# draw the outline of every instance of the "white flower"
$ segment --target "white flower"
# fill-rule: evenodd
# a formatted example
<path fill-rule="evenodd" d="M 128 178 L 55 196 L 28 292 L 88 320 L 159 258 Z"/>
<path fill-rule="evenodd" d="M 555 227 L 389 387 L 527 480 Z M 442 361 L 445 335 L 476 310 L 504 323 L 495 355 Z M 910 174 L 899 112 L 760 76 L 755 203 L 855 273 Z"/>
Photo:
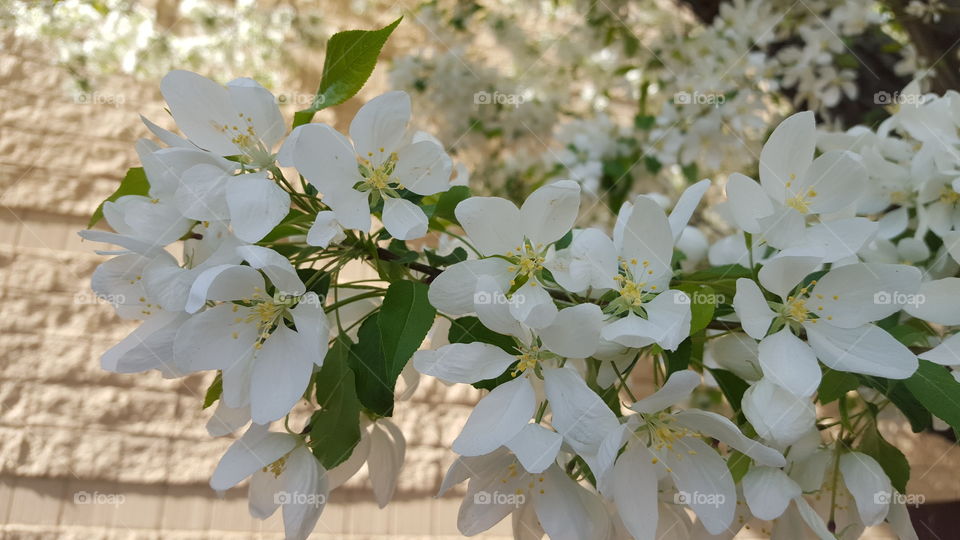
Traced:
<path fill-rule="evenodd" d="M 366 462 L 370 481 L 376 502 L 380 508 L 386 507 L 394 494 L 404 461 L 406 449 L 406 441 L 400 429 L 388 418 L 380 418 L 372 422 L 362 417 L 364 425 L 361 431 L 361 439 L 354 448 L 349 458 L 329 471 L 331 489 L 338 487 L 354 476 Z"/>
<path fill-rule="evenodd" d="M 253 424 L 245 434 L 231 445 L 218 464 L 210 481 L 211 488 L 223 492 L 250 476 L 249 499 L 249 509 L 252 516 L 258 519 L 267 519 L 282 505 L 285 536 L 288 540 L 306 539 L 312 531 L 324 509 L 329 492 L 327 474 L 323 467 L 298 437 L 284 433 L 269 432 L 267 427 Z"/>
<path fill-rule="evenodd" d="M 532 193 L 519 209 L 510 201 L 496 197 L 471 197 L 458 204 L 455 213 L 471 242 L 485 258 L 460 262 L 448 268 L 432 282 L 429 293 L 430 302 L 439 310 L 451 315 L 462 315 L 475 312 L 476 283 L 481 276 L 493 276 L 500 290 L 508 292 L 510 314 L 517 320 L 532 328 L 543 328 L 551 323 L 557 312 L 556 306 L 541 282 L 541 277 L 546 255 L 549 245 L 561 239 L 571 228 L 577 217 L 580 201 L 580 187 L 576 182 L 564 180 L 543 186 Z"/>
<path fill-rule="evenodd" d="M 225 167 L 208 164 L 199 164 L 188 169 L 183 173 L 180 186 L 175 195 L 177 206 L 183 215 L 199 221 L 213 222 L 220 221 L 229 222 L 236 237 L 248 242 L 255 242 L 261 239 L 283 220 L 290 208 L 290 196 L 264 171 L 241 174 L 235 174 L 232 166 Z"/>
<path fill-rule="evenodd" d="M 555 367 L 563 358 L 585 358 L 591 356 L 598 346 L 601 315 L 600 308 L 592 304 L 582 304 L 559 311 L 553 324 L 535 333 L 511 320 L 503 308 L 499 308 L 501 325 L 493 324 L 498 315 L 482 310 L 481 321 L 496 331 L 511 330 L 518 339 L 519 354 L 515 356 L 496 346 L 480 342 L 449 344 L 434 350 L 418 351 L 413 358 L 414 365 L 420 373 L 433 376 L 447 382 L 473 383 L 497 377 L 516 363 L 511 375 L 517 378 L 498 386 L 480 400 L 453 445 L 453 451 L 466 456 L 480 456 L 505 446 L 514 452 L 527 471 L 538 473 L 553 463 L 561 444 L 561 438 L 566 432 L 562 418 L 578 419 L 595 429 L 612 429 L 616 419 L 603 403 L 574 371 Z M 529 422 L 534 416 L 537 405 L 537 388 L 542 384 L 551 405 L 558 433 Z"/>
<path fill-rule="evenodd" d="M 742 400 L 742 412 L 761 438 L 785 447 L 799 440 L 816 422 L 816 410 L 809 397 L 799 396 L 776 384 L 780 379 L 765 377 L 754 383 L 744 393 Z"/>
<path fill-rule="evenodd" d="M 944 325 L 960 325 L 960 305 L 956 300 L 960 295 L 960 278 L 954 277 L 947 277 L 942 279 L 927 281 L 921 284 L 915 297 L 916 301 L 904 306 L 904 311 L 913 316 L 928 322 Z"/>
<path fill-rule="evenodd" d="M 515 456 L 501 448 L 485 455 L 474 457 L 459 457 L 447 471 L 438 495 L 442 495 L 451 487 L 464 481 L 470 480 L 458 514 L 458 529 L 464 535 L 471 536 L 484 532 L 509 515 L 513 516 L 515 537 L 527 539 L 540 538 L 545 534 L 556 540 L 606 539 L 610 533 L 610 519 L 600 499 L 594 494 L 578 484 L 554 464 L 537 473 L 528 473 Z"/>
<path fill-rule="evenodd" d="M 761 151 L 760 160 L 760 184 L 741 174 L 735 173 L 728 179 L 727 192 L 733 217 L 740 228 L 757 236 L 759 241 L 781 249 L 803 244 L 805 240 L 805 219 L 807 215 L 827 214 L 841 210 L 853 204 L 860 195 L 867 173 L 858 156 L 848 151 L 830 151 L 813 160 L 816 138 L 814 114 L 810 112 L 801 112 L 788 117 L 775 129 Z"/>
<path fill-rule="evenodd" d="M 410 118 L 410 97 L 404 92 L 395 91 L 380 96 L 363 105 L 350 125 L 350 140 L 326 124 L 316 123 L 299 126 L 290 136 L 281 150 L 280 158 L 281 164 L 295 166 L 301 174 L 317 187 L 343 227 L 367 232 L 371 227 L 370 209 L 383 200 L 382 222 L 392 236 L 403 241 L 423 237 L 427 231 L 427 217 L 419 206 L 401 196 L 400 189 L 424 196 L 446 191 L 450 186 L 452 163 L 442 146 L 430 138 L 410 136 L 407 129 Z"/>
<path fill-rule="evenodd" d="M 274 160 L 272 150 L 285 133 L 285 124 L 274 96 L 254 80 L 247 78 L 240 78 L 229 82 L 225 87 L 198 74 L 181 70 L 174 70 L 167 74 L 161 82 L 161 91 L 179 128 L 196 146 L 220 156 L 244 156 L 256 169 L 271 166 Z"/>
<path fill-rule="evenodd" d="M 675 232 L 668 218 L 656 202 L 646 197 L 638 197 L 624 218 L 623 212 L 617 222 L 623 222 L 615 241 L 619 246 L 619 268 L 608 268 L 607 273 L 615 280 L 618 297 L 611 301 L 605 309 L 614 316 L 626 315 L 606 325 L 602 333 L 603 338 L 627 347 L 639 348 L 655 343 L 668 350 L 673 350 L 689 335 L 691 315 L 690 298 L 681 291 L 668 289 L 673 273 L 671 264 L 675 240 L 679 237 L 686 223 L 685 218 Z"/>
<path fill-rule="evenodd" d="M 736 505 L 736 490 L 726 463 L 713 447 L 701 440 L 701 436 L 712 437 L 741 452 L 762 465 L 777 467 L 785 465 L 784 457 L 777 451 L 745 437 L 735 425 L 724 417 L 714 413 L 692 409 L 670 413 L 664 410 L 687 399 L 700 382 L 700 377 L 694 372 L 686 370 L 674 373 L 657 392 L 634 403 L 630 408 L 639 414 L 630 416 L 625 423 L 608 432 L 600 445 L 600 452 L 591 468 L 597 477 L 599 490 L 613 499 L 626 528 L 636 538 L 653 538 L 658 520 L 658 478 L 668 475 L 678 492 L 678 501 L 691 507 L 710 534 L 718 534 L 731 525 Z M 618 453 L 625 443 L 627 449 Z"/>
<path fill-rule="evenodd" d="M 237 249 L 250 266 L 227 264 L 216 266 L 201 273 L 192 284 L 186 308 L 188 312 L 195 312 L 208 301 L 222 302 L 190 318 L 177 333 L 173 351 L 178 364 L 190 366 L 193 371 L 221 369 L 223 380 L 222 400 L 228 407 L 237 408 L 249 404 L 252 421 L 262 424 L 284 417 L 306 390 L 314 365 L 320 366 L 327 351 L 328 327 L 322 304 L 314 292 L 304 293 L 304 286 L 287 259 L 272 250 L 256 246 L 244 246 Z M 272 296 L 268 295 L 264 275 L 268 277 L 277 291 Z M 286 325 L 287 320 L 294 322 L 295 331 Z"/>
<path fill-rule="evenodd" d="M 756 282 L 745 278 L 738 279 L 734 307 L 746 333 L 760 341 L 759 362 L 765 376 L 798 396 L 811 396 L 821 381 L 817 359 L 832 369 L 896 379 L 908 378 L 918 367 L 916 356 L 885 331 L 871 323 L 897 312 L 912 298 L 916 298 L 921 274 L 916 268 L 900 265 L 858 263 L 834 268 L 819 279 L 797 288 L 802 280 L 821 263 L 817 257 L 782 255 L 767 262 L 758 274 L 765 289 L 779 296 L 782 302 L 771 308 Z M 808 344 L 797 337 L 802 331 L 806 333 Z"/>

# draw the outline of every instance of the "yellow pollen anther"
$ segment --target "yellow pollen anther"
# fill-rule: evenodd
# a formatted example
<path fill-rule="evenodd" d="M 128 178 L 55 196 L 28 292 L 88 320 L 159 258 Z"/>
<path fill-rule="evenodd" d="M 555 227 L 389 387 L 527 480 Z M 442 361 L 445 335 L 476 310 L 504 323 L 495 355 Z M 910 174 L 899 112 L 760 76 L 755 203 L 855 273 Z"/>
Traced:
<path fill-rule="evenodd" d="M 802 194 L 790 198 L 785 201 L 786 205 L 796 210 L 802 214 L 805 214 L 809 212 L 809 204 Z"/>

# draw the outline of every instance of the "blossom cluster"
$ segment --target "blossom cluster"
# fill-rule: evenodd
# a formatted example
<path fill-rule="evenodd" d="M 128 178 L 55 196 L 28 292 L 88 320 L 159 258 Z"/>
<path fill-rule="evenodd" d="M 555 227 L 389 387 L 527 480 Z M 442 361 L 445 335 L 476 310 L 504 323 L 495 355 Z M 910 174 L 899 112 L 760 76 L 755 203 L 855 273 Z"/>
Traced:
<path fill-rule="evenodd" d="M 83 238 L 116 246 L 93 276 L 93 291 L 114 301 L 118 316 L 142 322 L 134 332 L 103 355 L 103 368 L 120 374 L 157 370 L 167 377 L 216 372 L 203 406 L 217 406 L 206 427 L 213 437 L 241 432 L 212 473 L 210 486 L 221 492 L 249 479 L 250 514 L 264 519 L 281 508 L 287 538 L 307 538 L 332 491 L 366 465 L 377 504 L 387 505 L 396 487 L 405 455 L 405 437 L 390 418 L 421 375 L 485 390 L 450 448 L 457 454 L 439 491 L 467 482 L 458 522 L 461 533 L 474 536 L 511 515 L 516 538 L 592 539 L 733 534 L 750 525 L 782 538 L 804 527 L 819 538 L 856 538 L 864 528 L 886 522 L 902 538 L 916 538 L 902 499 L 909 471 L 877 427 L 880 413 L 902 414 L 918 432 L 942 420 L 957 430 L 960 383 L 945 366 L 960 366 L 960 346 L 948 328 L 960 323 L 956 203 L 960 140 L 960 95 L 922 96 L 914 85 L 903 92 L 917 97 L 878 128 L 818 133 L 812 111 L 793 114 L 775 128 L 759 154 L 759 181 L 733 171 L 725 183 L 725 201 L 713 209 L 737 231 L 712 243 L 690 223 L 713 181 L 691 182 L 673 204 L 651 194 L 632 197 L 619 207 L 610 230 L 585 225 L 581 184 L 568 178 L 546 182 L 518 204 L 504 198 L 472 194 L 465 174 L 438 139 L 413 127 L 411 98 L 403 91 L 386 92 L 359 108 L 346 135 L 329 125 L 300 118 L 289 132 L 272 94 L 250 78 L 222 85 L 189 71 L 172 71 L 160 84 L 179 134 L 145 121 L 156 139 L 137 142 L 140 163 L 98 211 L 113 230 L 87 229 Z M 379 279 L 350 281 L 342 270 L 356 261 L 373 267 Z M 320 89 L 343 88 L 325 80 Z"/>

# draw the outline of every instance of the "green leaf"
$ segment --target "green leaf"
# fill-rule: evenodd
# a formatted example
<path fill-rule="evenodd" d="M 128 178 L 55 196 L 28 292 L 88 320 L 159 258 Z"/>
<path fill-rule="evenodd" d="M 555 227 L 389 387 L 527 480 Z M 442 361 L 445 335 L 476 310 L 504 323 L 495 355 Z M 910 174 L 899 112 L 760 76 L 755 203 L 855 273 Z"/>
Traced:
<path fill-rule="evenodd" d="M 881 466 L 891 481 L 894 488 L 900 493 L 906 493 L 906 488 L 910 475 L 910 464 L 902 452 L 884 439 L 874 425 L 865 431 L 857 450 L 874 458 Z"/>
<path fill-rule="evenodd" d="M 678 371 L 684 370 L 688 368 L 690 362 L 692 350 L 692 340 L 689 338 L 682 341 L 675 351 L 664 351 L 663 353 L 667 361 L 667 374 L 668 376 Z"/>
<path fill-rule="evenodd" d="M 360 439 L 360 402 L 357 397 L 354 374 L 347 363 L 350 352 L 350 340 L 345 336 L 339 336 L 326 355 L 322 368 L 316 374 L 316 397 L 321 409 L 312 415 L 310 422 L 310 430 L 311 444 L 314 454 L 324 467 L 329 470 L 347 459 Z"/>
<path fill-rule="evenodd" d="M 316 293 L 322 302 L 325 298 L 329 291 L 329 287 L 331 282 L 331 275 L 319 269 L 309 268 L 298 268 L 296 271 L 299 277 L 305 284 L 310 283 L 306 291 Z"/>
<path fill-rule="evenodd" d="M 419 254 L 415 251 L 409 249 L 404 241 L 396 239 L 392 239 L 387 248 L 388 252 L 389 251 L 398 257 L 393 262 L 400 264 L 405 264 L 416 261 L 419 257 Z"/>
<path fill-rule="evenodd" d="M 692 281 L 711 281 L 721 279 L 727 279 L 748 278 L 752 277 L 752 274 L 748 268 L 738 264 L 730 264 L 726 265 L 715 266 L 705 269 L 696 271 L 689 274 L 680 276 L 678 279 L 683 282 Z"/>
<path fill-rule="evenodd" d="M 622 416 L 622 412 L 617 384 L 612 384 L 605 388 L 601 388 L 598 383 L 597 379 L 601 365 L 601 360 L 591 359 L 586 359 L 587 369 L 585 380 L 588 387 L 595 392 L 618 417 Z"/>
<path fill-rule="evenodd" d="M 293 127 L 309 123 L 317 111 L 340 104 L 356 94 L 369 78 L 375 66 L 379 55 L 386 41 L 402 19 L 402 17 L 382 29 L 369 31 L 363 30 L 350 30 L 334 34 L 327 43 L 325 58 L 320 84 L 313 102 L 309 108 L 300 111 L 295 114 Z"/>
<path fill-rule="evenodd" d="M 426 255 L 427 261 L 431 266 L 438 267 L 447 267 L 467 259 L 468 257 L 466 250 L 461 247 L 457 247 L 448 255 L 442 256 L 428 249 L 424 249 L 424 254 Z"/>
<path fill-rule="evenodd" d="M 748 473 L 751 463 L 751 459 L 744 454 L 736 450 L 732 450 L 727 458 L 727 465 L 735 484 L 740 482 L 744 476 Z"/>
<path fill-rule="evenodd" d="M 455 209 L 458 204 L 470 196 L 470 191 L 468 187 L 464 186 L 453 186 L 447 191 L 440 194 L 430 221 L 434 228 L 444 228 L 442 224 L 437 223 L 438 218 L 460 225 L 455 215 Z"/>
<path fill-rule="evenodd" d="M 350 347 L 349 364 L 356 376 L 356 389 L 358 397 L 364 408 L 379 416 L 393 416 L 395 377 L 391 382 L 386 372 L 386 364 L 381 347 L 381 340 L 378 319 L 379 313 L 375 313 L 364 320 L 358 331 L 358 342 Z"/>
<path fill-rule="evenodd" d="M 272 242 L 288 237 L 305 234 L 303 228 L 299 228 L 293 225 L 299 223 L 308 223 L 311 218 L 311 216 L 297 209 L 290 209 L 289 213 L 280 224 L 279 224 L 264 237 L 259 241 L 263 243 Z"/>
<path fill-rule="evenodd" d="M 730 404 L 734 412 L 740 419 L 740 423 L 746 422 L 741 411 L 741 405 L 743 394 L 749 387 L 748 383 L 741 379 L 731 372 L 721 369 L 714 369 L 708 368 L 713 377 L 717 382 L 720 389 Z"/>
<path fill-rule="evenodd" d="M 956 431 L 960 432 L 960 382 L 957 382 L 947 368 L 926 360 L 920 360 L 919 368 L 912 376 L 904 381 L 905 385 L 917 400 L 932 414 L 950 425 Z"/>
<path fill-rule="evenodd" d="M 204 398 L 203 407 L 201 408 L 205 409 L 209 407 L 219 399 L 222 393 L 222 373 L 218 371 L 216 376 L 208 388 Z"/>
<path fill-rule="evenodd" d="M 858 375 L 863 384 L 880 392 L 888 398 L 908 419 L 914 432 L 921 432 L 932 427 L 932 418 L 930 413 L 925 407 L 913 394 L 907 387 L 904 381 L 893 380 L 863 375 Z"/>
<path fill-rule="evenodd" d="M 828 369 L 823 376 L 818 391 L 818 399 L 821 404 L 827 404 L 836 400 L 848 392 L 857 388 L 860 383 L 857 376 L 850 373 Z"/>
<path fill-rule="evenodd" d="M 150 186 L 143 168 L 137 167 L 128 169 L 127 173 L 116 190 L 99 205 L 93 214 L 86 228 L 91 228 L 103 218 L 103 207 L 106 202 L 113 202 L 121 197 L 129 195 L 135 195 L 148 196 Z"/>
<path fill-rule="evenodd" d="M 709 324 L 713 317 L 718 302 L 719 296 L 711 286 L 700 284 L 685 284 L 676 285 L 675 289 L 685 292 L 691 300 L 690 306 L 692 315 L 691 322 L 690 334 L 694 334 L 705 328 Z"/>
<path fill-rule="evenodd" d="M 509 354 L 514 355 L 518 354 L 515 343 L 512 337 L 494 332 L 483 325 L 477 317 L 467 316 L 452 321 L 448 334 L 448 342 L 453 343 L 468 343 L 479 342 L 491 344 L 499 347 Z M 513 366 L 506 368 L 504 373 L 495 378 L 477 382 L 472 385 L 476 388 L 490 390 L 512 379 Z"/>
<path fill-rule="evenodd" d="M 569 231 L 555 243 L 555 249 L 558 250 L 565 249 L 571 245 L 573 237 L 573 230 Z"/>
<path fill-rule="evenodd" d="M 699 172 L 697 164 L 694 162 L 689 164 L 688 164 L 681 167 L 682 174 L 689 183 L 696 183 L 699 179 Z"/>
<path fill-rule="evenodd" d="M 639 114 L 634 117 L 634 125 L 636 129 L 643 130 L 648 130 L 654 127 L 656 119 L 656 117 L 652 115 L 647 115 Z"/>
<path fill-rule="evenodd" d="M 427 298 L 429 287 L 420 282 L 406 280 L 393 283 L 387 289 L 380 311 L 378 320 L 380 331 L 381 346 L 386 364 L 386 373 L 389 378 L 387 382 L 395 381 L 413 354 L 422 344 L 434 321 L 436 311 Z"/>

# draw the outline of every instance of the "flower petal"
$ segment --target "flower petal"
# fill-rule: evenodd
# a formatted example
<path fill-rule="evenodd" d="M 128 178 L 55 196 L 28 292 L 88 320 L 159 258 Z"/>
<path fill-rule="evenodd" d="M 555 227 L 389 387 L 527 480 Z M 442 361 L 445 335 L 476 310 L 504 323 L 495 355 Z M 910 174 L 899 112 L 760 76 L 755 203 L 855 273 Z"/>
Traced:
<path fill-rule="evenodd" d="M 775 316 L 768 304 L 756 282 L 746 278 L 738 278 L 736 284 L 736 291 L 733 301 L 734 310 L 740 319 L 743 330 L 752 338 L 761 339 L 765 336 Z"/>
<path fill-rule="evenodd" d="M 885 331 L 875 325 L 869 324 L 856 328 L 840 328 L 827 324 L 813 324 L 809 322 L 804 324 L 810 345 L 820 361 L 829 367 L 837 370 L 895 379 L 905 379 L 912 375 L 918 367 L 917 357 L 907 348 Z"/>
<path fill-rule="evenodd" d="M 479 456 L 490 452 L 505 444 L 518 434 L 529 422 L 535 412 L 536 402 L 534 391 L 530 383 L 524 376 L 500 385 L 480 400 L 469 417 L 460 434 L 452 444 L 453 451 L 465 456 Z"/>
<path fill-rule="evenodd" d="M 410 240 L 420 238 L 426 235 L 428 220 L 422 209 L 412 202 L 404 199 L 396 198 L 385 198 L 382 216 L 384 225 L 393 237 L 400 240 Z"/>
<path fill-rule="evenodd" d="M 633 444 L 619 458 L 613 470 L 612 495 L 621 519 L 628 532 L 637 540 L 653 540 L 656 536 L 658 519 L 657 472 L 651 462 L 653 457 L 643 445 Z"/>
<path fill-rule="evenodd" d="M 514 292 L 510 299 L 509 306 L 509 311 L 516 319 L 529 327 L 537 329 L 546 327 L 552 323 L 559 312 L 553 299 L 544 287 L 534 279 L 531 279 Z"/>
<path fill-rule="evenodd" d="M 160 89 L 179 128 L 192 142 L 209 151 L 224 156 L 239 154 L 238 148 L 230 140 L 230 136 L 224 133 L 221 128 L 236 122 L 237 113 L 233 105 L 228 90 L 219 84 L 198 74 L 182 70 L 172 70 L 161 80 Z"/>
<path fill-rule="evenodd" d="M 230 182 L 225 194 L 227 206 L 229 210 L 231 225 L 237 237 L 248 242 L 256 242 L 261 239 L 283 220 L 290 208 L 290 196 L 275 183 L 259 173 L 239 175 Z"/>
<path fill-rule="evenodd" d="M 761 465 L 776 467 L 783 467 L 786 463 L 782 453 L 745 436 L 735 424 L 725 417 L 716 413 L 694 409 L 675 412 L 673 416 L 675 423 L 691 430 L 714 438 L 732 448 L 740 451 Z"/>
<path fill-rule="evenodd" d="M 328 125 L 320 123 L 311 123 L 297 127 L 287 139 L 281 149 L 282 164 L 292 166 L 326 196 L 328 191 L 340 191 L 351 188 L 363 179 L 357 165 L 357 155 L 352 144 L 346 137 Z"/>
<path fill-rule="evenodd" d="M 245 245 L 236 248 L 238 254 L 254 268 L 262 271 L 270 280 L 277 290 L 288 295 L 299 296 L 305 293 L 305 286 L 293 266 L 287 258 L 274 250 L 260 246 L 250 245 Z"/>
<path fill-rule="evenodd" d="M 916 302 L 905 305 L 904 310 L 911 315 L 929 322 L 944 325 L 960 325 L 960 304 L 956 300 L 960 295 L 960 278 L 949 277 L 943 279 L 925 282 L 921 286 L 918 293 Z"/>
<path fill-rule="evenodd" d="M 816 420 L 815 408 L 809 399 L 800 397 L 786 391 L 768 379 L 764 378 L 750 386 L 743 395 L 742 409 L 747 419 L 762 438 L 783 445 L 792 444 L 804 436 Z"/>
<path fill-rule="evenodd" d="M 704 179 L 686 188 L 681 194 L 673 208 L 668 218 L 673 237 L 674 244 L 678 241 L 694 212 L 711 184 L 710 179 Z"/>
<path fill-rule="evenodd" d="M 428 291 L 428 301 L 440 311 L 449 315 L 458 316 L 467 314 L 475 311 L 475 295 L 479 277 L 486 275 L 493 276 L 499 283 L 507 283 L 512 275 L 507 269 L 510 264 L 500 258 L 478 259 L 473 259 L 460 262 L 449 267 L 433 280 Z"/>
<path fill-rule="evenodd" d="M 213 473 L 210 482 L 211 487 L 217 491 L 223 491 L 234 486 L 257 471 L 271 464 L 294 448 L 297 439 L 287 434 L 268 432 L 266 426 L 252 425 L 243 436 L 232 444 L 221 459 Z"/>
<path fill-rule="evenodd" d="M 191 317 L 180 328 L 174 342 L 174 357 L 177 364 L 188 367 L 192 371 L 215 369 L 228 369 L 238 363 L 246 363 L 252 355 L 253 345 L 257 339 L 258 331 L 255 324 L 242 321 L 236 322 L 238 318 L 246 320 L 247 311 L 234 311 L 232 305 L 221 304 Z M 237 337 L 232 337 L 235 332 Z"/>
<path fill-rule="evenodd" d="M 645 197 L 637 197 L 633 205 L 633 209 L 625 225 L 620 253 L 626 261 L 636 280 L 646 282 L 645 290 L 660 291 L 666 288 L 672 273 L 670 266 L 673 254 L 673 236 L 668 220 L 661 207 L 652 199 Z"/>
<path fill-rule="evenodd" d="M 308 385 L 314 366 L 314 359 L 308 346 L 304 341 L 303 336 L 281 324 L 274 331 L 255 354 L 250 391 L 251 417 L 255 423 L 265 424 L 284 417 L 302 397 Z"/>
<path fill-rule="evenodd" d="M 534 473 L 540 473 L 555 462 L 563 440 L 561 435 L 538 424 L 529 423 L 512 439 L 505 444 L 514 453 L 527 472 Z"/>
<path fill-rule="evenodd" d="M 822 260 L 820 257 L 810 256 L 792 256 L 788 255 L 775 257 L 767 261 L 759 271 L 758 278 L 765 289 L 776 294 L 785 300 L 790 293 L 802 280 L 819 266 Z"/>
<path fill-rule="evenodd" d="M 539 331 L 539 335 L 545 348 L 564 357 L 571 358 L 586 358 L 592 356 L 596 351 L 599 345 L 600 332 L 602 324 L 602 312 L 598 305 L 592 304 L 580 304 L 559 311 L 556 317 L 551 325 Z"/>
<path fill-rule="evenodd" d="M 570 231 L 577 217 L 580 203 L 580 186 L 577 182 L 570 180 L 563 180 L 542 186 L 529 195 L 519 210 L 523 234 L 536 246 L 549 244 L 558 240 Z"/>
<path fill-rule="evenodd" d="M 879 320 L 899 311 L 908 300 L 921 298 L 916 294 L 920 284 L 921 273 L 917 268 L 900 264 L 858 263 L 835 268 L 818 280 L 807 302 L 807 309 L 823 318 L 827 318 L 828 324 L 845 328 L 854 328 L 873 321 Z"/>
<path fill-rule="evenodd" d="M 649 414 L 660 411 L 686 400 L 701 381 L 700 377 L 697 373 L 690 370 L 681 370 L 671 374 L 663 386 L 653 394 L 635 402 L 630 408 L 636 412 Z"/>
<path fill-rule="evenodd" d="M 765 377 L 769 378 L 783 388 L 801 397 L 810 397 L 817 389 L 821 380 L 821 371 L 815 354 L 811 347 L 794 335 L 786 326 L 781 331 L 766 337 L 760 342 L 758 350 L 759 356 L 759 362 Z"/>
<path fill-rule="evenodd" d="M 714 449 L 699 439 L 688 437 L 679 437 L 673 444 L 673 449 L 664 448 L 658 452 L 660 458 L 669 469 L 683 502 L 693 510 L 706 529 L 712 534 L 719 534 L 729 527 L 733 519 L 736 508 L 736 488 L 725 462 Z"/>
<path fill-rule="evenodd" d="M 505 254 L 520 247 L 523 240 L 524 231 L 521 223 L 520 210 L 511 202 L 505 199 L 497 197 L 471 197 L 459 203 L 455 210 L 456 217 L 474 246 L 485 255 Z"/>
<path fill-rule="evenodd" d="M 420 195 L 430 195 L 448 190 L 450 186 L 450 178 L 452 170 L 452 161 L 441 145 L 429 140 L 423 140 L 403 147 L 398 153 L 398 159 L 393 174 L 395 178 L 409 190 Z"/>
<path fill-rule="evenodd" d="M 787 194 L 801 194 L 809 203 L 809 212 L 819 214 L 836 212 L 854 203 L 861 194 L 867 177 L 867 172 L 860 157 L 852 152 L 835 150 L 827 152 L 815 159 L 797 185 L 787 189 Z"/>
<path fill-rule="evenodd" d="M 759 166 L 761 185 L 771 198 L 782 204 L 786 198 L 787 182 L 797 182 L 803 177 L 812 162 L 816 143 L 816 127 L 813 112 L 805 111 L 793 115 L 782 121 L 769 137 L 761 150 Z"/>
<path fill-rule="evenodd" d="M 456 343 L 443 346 L 436 350 L 420 350 L 413 355 L 413 366 L 422 374 L 435 377 L 446 382 L 472 384 L 483 380 L 495 378 L 504 372 L 517 358 L 508 354 L 499 347 L 487 343 L 476 342 L 472 343 Z"/>
<path fill-rule="evenodd" d="M 307 234 L 307 243 L 312 246 L 317 246 L 323 248 L 327 248 L 330 244 L 339 242 L 346 238 L 341 226 L 337 220 L 334 211 L 322 211 L 317 214 L 316 219 Z"/>
<path fill-rule="evenodd" d="M 790 502 L 802 494 L 800 486 L 786 475 L 781 469 L 770 467 L 753 467 L 742 479 L 744 497 L 753 515 L 762 520 L 772 520 L 778 518 L 787 508 Z"/>
<path fill-rule="evenodd" d="M 866 526 L 872 526 L 880 524 L 886 517 L 889 509 L 892 491 L 891 482 L 882 468 L 871 456 L 858 452 L 848 452 L 841 455 L 839 466 L 845 485 L 854 498 L 860 518 Z"/>
<path fill-rule="evenodd" d="M 233 105 L 237 112 L 244 114 L 245 118 L 253 128 L 257 138 L 264 143 L 266 151 L 271 151 L 274 145 L 281 140 L 286 130 L 285 123 L 276 99 L 267 89 L 251 78 L 238 78 L 227 83 L 226 87 Z"/>
<path fill-rule="evenodd" d="M 391 91 L 374 98 L 360 108 L 350 125 L 350 137 L 354 142 L 358 155 L 370 161 L 376 168 L 388 159 L 392 153 L 398 149 L 406 134 L 406 128 L 411 116 L 411 103 L 409 95 L 402 91 Z"/>
<path fill-rule="evenodd" d="M 773 205 L 763 187 L 752 179 L 739 173 L 732 173 L 729 178 L 726 185 L 726 192 L 731 214 L 737 226 L 747 232 L 754 233 L 762 232 L 758 219 L 770 216 L 774 211 Z"/>
<path fill-rule="evenodd" d="M 544 368 L 543 372 L 545 392 L 553 413 L 552 422 L 554 427 L 563 437 L 564 441 L 579 453 L 595 454 L 609 431 L 616 429 L 619 423 L 615 415 L 599 396 L 589 388 L 579 374 L 568 368 Z"/>

